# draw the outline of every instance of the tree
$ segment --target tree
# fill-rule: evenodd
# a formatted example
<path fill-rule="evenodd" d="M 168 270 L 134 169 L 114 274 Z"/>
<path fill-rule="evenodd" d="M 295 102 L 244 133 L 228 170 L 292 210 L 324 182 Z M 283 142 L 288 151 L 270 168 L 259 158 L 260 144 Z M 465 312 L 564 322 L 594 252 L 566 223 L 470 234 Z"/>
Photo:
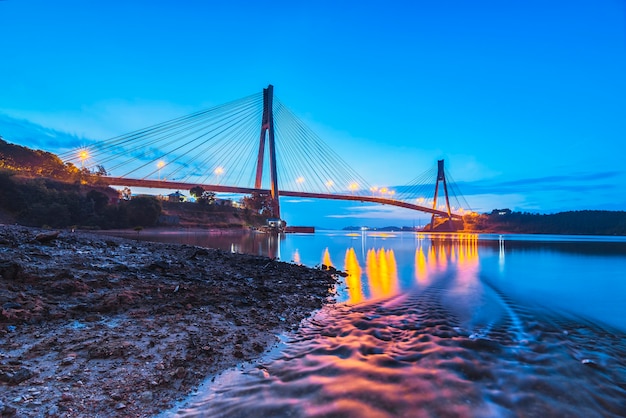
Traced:
<path fill-rule="evenodd" d="M 154 197 L 148 196 L 139 196 L 127 202 L 127 210 L 128 222 L 130 226 L 153 226 L 157 224 L 162 209 L 159 200 Z"/>
<path fill-rule="evenodd" d="M 98 214 L 103 214 L 104 210 L 107 205 L 109 200 L 108 196 L 104 193 L 94 189 L 89 191 L 86 195 L 87 199 L 92 200 L 94 207 L 94 211 Z"/>
<path fill-rule="evenodd" d="M 197 199 L 200 199 L 205 191 L 203 187 L 199 186 L 193 186 L 189 191 L 192 196 Z"/>
<path fill-rule="evenodd" d="M 210 191 L 204 191 L 201 196 L 200 198 L 200 202 L 204 202 L 210 205 L 211 205 L 215 204 L 216 200 L 215 196 L 217 195 L 214 192 Z"/>
<path fill-rule="evenodd" d="M 270 195 L 265 193 L 253 192 L 250 196 L 246 196 L 242 199 L 242 203 L 246 209 L 249 209 L 254 212 L 262 215 L 268 217 L 275 213 L 274 208 L 274 202 Z"/>

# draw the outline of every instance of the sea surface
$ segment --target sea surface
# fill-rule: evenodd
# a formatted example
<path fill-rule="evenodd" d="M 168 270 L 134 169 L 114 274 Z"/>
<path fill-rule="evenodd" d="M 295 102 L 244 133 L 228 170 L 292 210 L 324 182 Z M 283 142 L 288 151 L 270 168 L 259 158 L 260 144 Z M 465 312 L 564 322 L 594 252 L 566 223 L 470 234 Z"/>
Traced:
<path fill-rule="evenodd" d="M 626 417 L 626 237 L 463 234 L 424 234 L 404 232 L 347 231 L 319 231 L 314 234 L 274 234 L 191 231 L 142 231 L 137 238 L 182 243 L 269 256 L 310 266 L 330 265 L 347 273 L 336 290 L 335 301 L 304 322 L 297 333 L 282 336 L 283 342 L 262 360 L 225 372 L 208 382 L 167 416 L 194 417 L 479 417 Z"/>

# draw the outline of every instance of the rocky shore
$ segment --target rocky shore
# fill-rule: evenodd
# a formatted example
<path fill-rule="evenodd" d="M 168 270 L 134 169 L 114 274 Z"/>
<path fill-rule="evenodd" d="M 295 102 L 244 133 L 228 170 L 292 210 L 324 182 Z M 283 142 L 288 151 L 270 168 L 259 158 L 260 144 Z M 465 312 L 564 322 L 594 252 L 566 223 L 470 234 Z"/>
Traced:
<path fill-rule="evenodd" d="M 329 272 L 257 257 L 192 246 L 143 242 L 70 231 L 47 231 L 0 224 L 0 416 L 39 417 L 148 417 L 167 409 L 183 398 L 207 378 L 239 363 L 257 358 L 277 340 L 276 334 L 297 328 L 301 320 L 330 300 L 336 278 Z"/>

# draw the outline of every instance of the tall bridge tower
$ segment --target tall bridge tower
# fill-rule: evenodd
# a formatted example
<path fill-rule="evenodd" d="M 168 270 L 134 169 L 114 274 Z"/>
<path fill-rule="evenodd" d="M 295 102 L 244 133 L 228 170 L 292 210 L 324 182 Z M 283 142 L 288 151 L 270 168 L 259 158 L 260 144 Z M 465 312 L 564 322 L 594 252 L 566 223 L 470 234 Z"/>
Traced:
<path fill-rule="evenodd" d="M 255 183 L 255 188 L 260 190 L 262 183 L 266 137 L 268 138 L 269 156 L 270 184 L 270 193 L 272 201 L 272 216 L 276 218 L 280 218 L 279 192 L 278 186 L 276 160 L 276 155 L 274 131 L 273 108 L 273 85 L 270 84 L 266 89 L 263 89 L 263 112 L 261 126 Z"/>
<path fill-rule="evenodd" d="M 444 195 L 445 196 L 446 206 L 448 217 L 448 221 L 451 225 L 452 219 L 452 214 L 446 180 L 444 166 L 444 160 L 438 160 L 438 169 L 436 181 L 435 188 L 433 203 L 433 210 L 437 209 L 438 196 L 440 181 L 443 185 Z M 433 213 L 431 219 L 431 231 L 434 230 L 435 224 L 435 219 L 437 215 Z"/>

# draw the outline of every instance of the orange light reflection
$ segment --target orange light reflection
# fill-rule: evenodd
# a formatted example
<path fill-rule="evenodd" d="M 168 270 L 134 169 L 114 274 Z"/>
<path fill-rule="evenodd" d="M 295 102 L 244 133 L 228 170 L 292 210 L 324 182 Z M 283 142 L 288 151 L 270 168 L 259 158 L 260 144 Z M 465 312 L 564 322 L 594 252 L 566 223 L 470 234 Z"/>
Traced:
<path fill-rule="evenodd" d="M 346 278 L 346 282 L 348 289 L 349 303 L 360 303 L 363 299 L 361 280 L 362 271 L 357 258 L 354 248 L 349 248 L 346 252 L 344 264 L 345 265 L 344 269 L 348 275 Z"/>
<path fill-rule="evenodd" d="M 373 249 L 368 250 L 366 258 L 366 268 L 368 280 L 370 285 L 371 295 L 374 298 L 381 298 L 393 295 L 398 292 L 398 285 L 397 264 L 393 250 L 386 251 L 382 248 L 377 251 Z"/>
<path fill-rule="evenodd" d="M 322 260 L 322 264 L 328 267 L 334 267 L 334 266 L 331 260 L 328 248 L 326 248 L 323 254 Z"/>

